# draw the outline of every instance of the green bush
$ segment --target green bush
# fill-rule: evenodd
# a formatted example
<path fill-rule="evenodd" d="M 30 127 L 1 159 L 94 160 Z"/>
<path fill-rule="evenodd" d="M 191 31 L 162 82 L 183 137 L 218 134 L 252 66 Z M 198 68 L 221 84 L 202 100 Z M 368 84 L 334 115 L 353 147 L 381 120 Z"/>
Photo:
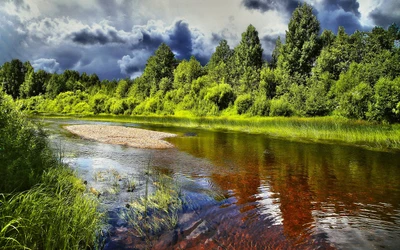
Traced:
<path fill-rule="evenodd" d="M 255 98 L 254 102 L 250 109 L 249 108 L 250 112 L 251 115 L 260 116 L 268 116 L 270 111 L 270 100 L 267 100 L 267 97 L 264 95 L 257 95 Z"/>
<path fill-rule="evenodd" d="M 209 88 L 205 97 L 204 96 L 205 100 L 210 101 L 214 103 L 218 106 L 219 110 L 222 110 L 228 107 L 231 102 L 232 104 L 235 98 L 235 95 L 232 88 L 229 84 L 223 83 L 222 83 L 210 88 Z"/>
<path fill-rule="evenodd" d="M 238 114 L 243 114 L 247 112 L 252 105 L 253 104 L 253 100 L 250 94 L 244 94 L 246 95 L 242 95 L 238 96 L 236 100 L 235 99 L 235 104 L 237 111 Z"/>
<path fill-rule="evenodd" d="M 374 87 L 374 97 L 373 95 L 374 102 L 370 106 L 368 114 L 370 119 L 379 121 L 383 121 L 391 123 L 396 122 L 400 122 L 400 77 L 395 78 L 397 79 L 391 80 L 387 78 L 382 78 L 378 81 Z"/>
<path fill-rule="evenodd" d="M 284 95 L 279 98 L 280 99 L 272 99 L 271 101 L 270 112 L 270 116 L 291 116 L 293 113 L 293 111 L 289 102 L 286 95 Z"/>
<path fill-rule="evenodd" d="M 366 83 L 361 83 L 356 86 L 348 91 L 342 94 L 339 100 L 339 104 L 338 113 L 348 118 L 363 119 L 365 118 L 368 110 L 368 108 L 372 94 L 372 90 L 370 86 Z"/>
<path fill-rule="evenodd" d="M 1 164 L 0 169 L 1 182 L 0 183 L 0 192 L 24 191 L 35 185 L 39 181 L 43 171 L 51 167 L 54 163 L 54 158 L 48 145 L 44 131 L 39 127 L 29 122 L 17 112 L 11 97 L 6 95 L 0 89 L 0 160 Z"/>

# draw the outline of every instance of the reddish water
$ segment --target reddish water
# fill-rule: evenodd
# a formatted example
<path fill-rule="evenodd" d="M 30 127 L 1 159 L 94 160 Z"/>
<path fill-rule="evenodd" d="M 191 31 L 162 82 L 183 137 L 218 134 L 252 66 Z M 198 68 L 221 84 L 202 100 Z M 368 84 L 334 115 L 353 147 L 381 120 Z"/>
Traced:
<path fill-rule="evenodd" d="M 377 152 L 351 146 L 295 142 L 273 139 L 260 135 L 250 135 L 242 133 L 233 133 L 198 131 L 184 129 L 151 127 L 153 129 L 179 133 L 182 137 L 169 139 L 178 149 L 152 151 L 152 165 L 181 180 L 183 193 L 192 201 L 192 207 L 185 207 L 179 216 L 177 228 L 153 237 L 152 243 L 134 236 L 131 229 L 114 215 L 123 208 L 126 197 L 122 195 L 117 201 L 106 201 L 113 204 L 110 215 L 112 227 L 105 249 L 306 249 L 400 249 L 400 153 Z M 146 166 L 148 157 L 150 151 L 132 149 L 89 142 L 82 143 L 75 137 L 67 146 L 76 154 L 74 159 L 79 168 L 85 169 L 86 165 L 104 164 L 105 160 L 100 160 L 95 163 L 79 163 L 83 159 L 95 159 L 100 156 L 116 163 L 121 171 L 128 168 L 137 171 Z M 214 199 L 209 190 L 223 194 L 225 198 Z M 183 136 L 188 131 L 194 132 L 197 136 Z"/>

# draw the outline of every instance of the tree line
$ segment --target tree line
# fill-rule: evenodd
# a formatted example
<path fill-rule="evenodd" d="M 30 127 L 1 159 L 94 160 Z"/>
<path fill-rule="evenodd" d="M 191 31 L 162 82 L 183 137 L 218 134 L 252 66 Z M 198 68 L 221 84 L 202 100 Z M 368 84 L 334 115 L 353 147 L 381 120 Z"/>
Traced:
<path fill-rule="evenodd" d="M 329 30 L 320 31 L 320 23 L 314 14 L 311 6 L 305 3 L 297 8 L 293 13 L 289 23 L 284 42 L 278 37 L 270 62 L 265 62 L 262 58 L 263 51 L 257 30 L 251 24 L 242 35 L 240 43 L 234 48 L 230 48 L 226 40 L 221 40 L 205 67 L 193 56 L 188 60 L 178 61 L 169 47 L 163 43 L 148 60 L 142 75 L 136 79 L 108 80 L 100 81 L 96 74 L 90 75 L 67 69 L 61 74 L 51 74 L 42 70 L 35 71 L 29 62 L 23 63 L 17 59 L 5 63 L 0 70 L 0 79 L 3 90 L 17 100 L 21 109 L 29 111 L 75 114 L 113 114 L 140 115 L 145 114 L 210 116 L 223 115 L 272 116 L 319 116 L 336 115 L 350 118 L 392 123 L 400 121 L 400 28 L 394 23 L 386 29 L 378 26 L 369 31 L 357 31 L 348 35 L 343 27 L 338 27 L 337 35 Z"/>

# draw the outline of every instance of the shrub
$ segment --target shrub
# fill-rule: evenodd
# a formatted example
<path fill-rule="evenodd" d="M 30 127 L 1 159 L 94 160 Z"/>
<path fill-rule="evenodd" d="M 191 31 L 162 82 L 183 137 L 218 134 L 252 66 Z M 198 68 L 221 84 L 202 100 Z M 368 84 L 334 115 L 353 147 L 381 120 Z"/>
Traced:
<path fill-rule="evenodd" d="M 400 104 L 400 77 L 395 78 L 397 79 L 391 80 L 386 78 L 382 78 L 378 81 L 374 87 L 374 102 L 370 106 L 368 114 L 370 119 L 392 123 L 395 122 L 400 122 L 400 116 L 399 112 Z"/>
<path fill-rule="evenodd" d="M 238 114 L 242 114 L 246 113 L 248 109 L 252 106 L 253 102 L 253 100 L 250 94 L 246 94 L 238 96 L 236 100 L 235 99 L 235 104 L 237 111 Z"/>
<path fill-rule="evenodd" d="M 293 111 L 289 102 L 286 95 L 284 95 L 279 98 L 280 99 L 273 99 L 271 100 L 270 111 L 270 116 L 291 116 L 293 113 Z"/>

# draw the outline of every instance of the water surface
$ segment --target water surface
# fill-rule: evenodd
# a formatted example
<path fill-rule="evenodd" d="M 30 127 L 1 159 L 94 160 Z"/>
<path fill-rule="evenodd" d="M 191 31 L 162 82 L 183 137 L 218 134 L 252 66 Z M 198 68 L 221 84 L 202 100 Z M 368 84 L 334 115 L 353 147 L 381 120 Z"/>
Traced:
<path fill-rule="evenodd" d="M 117 124 L 123 126 L 137 126 L 167 132 L 178 133 L 178 137 L 167 139 L 177 148 L 164 150 L 135 149 L 117 145 L 110 145 L 80 139 L 61 129 L 59 125 L 84 123 L 103 124 L 109 123 L 66 120 L 46 120 L 53 144 L 63 149 L 65 161 L 71 164 L 89 185 L 108 194 L 100 198 L 110 217 L 110 234 L 105 245 L 106 249 L 120 249 L 145 248 L 144 243 L 130 234 L 129 227 L 118 215 L 128 202 L 144 194 L 144 171 L 148 165 L 162 170 L 180 181 L 184 193 L 192 200 L 194 205 L 186 208 L 180 213 L 178 225 L 175 229 L 164 233 L 148 246 L 155 248 L 167 248 L 252 249 L 278 248 L 283 249 L 350 249 L 398 249 L 400 245 L 400 152 L 376 152 L 357 147 L 331 144 L 297 142 L 235 132 L 213 131 L 131 124 Z M 134 179 L 138 185 L 134 192 L 126 192 L 124 183 Z M 216 192 L 222 195 L 211 195 Z"/>

